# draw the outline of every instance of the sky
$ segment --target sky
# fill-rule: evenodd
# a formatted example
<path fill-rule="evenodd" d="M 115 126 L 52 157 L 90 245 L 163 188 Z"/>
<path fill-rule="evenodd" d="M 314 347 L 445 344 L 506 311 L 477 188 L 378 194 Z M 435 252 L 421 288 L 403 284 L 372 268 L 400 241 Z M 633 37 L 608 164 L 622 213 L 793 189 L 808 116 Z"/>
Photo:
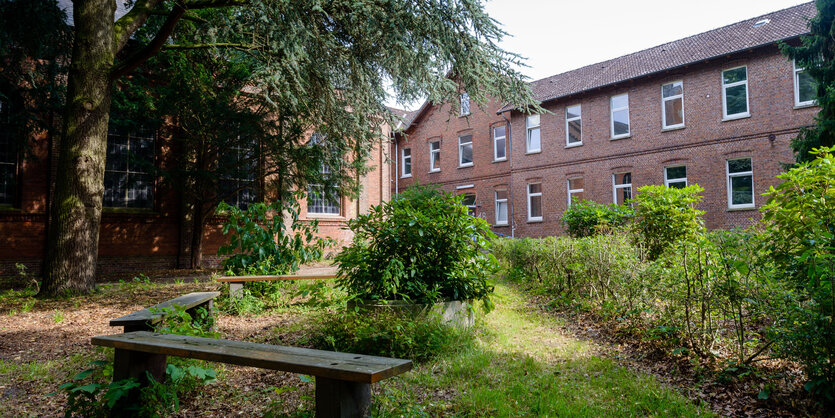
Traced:
<path fill-rule="evenodd" d="M 528 67 L 519 69 L 532 81 L 627 54 L 733 23 L 806 2 L 796 0 L 623 0 L 489 0 L 484 4 L 488 13 L 502 24 L 502 28 L 511 35 L 500 41 L 501 48 L 525 57 Z M 392 102 L 391 106 L 415 110 L 422 103 L 398 104 Z"/>

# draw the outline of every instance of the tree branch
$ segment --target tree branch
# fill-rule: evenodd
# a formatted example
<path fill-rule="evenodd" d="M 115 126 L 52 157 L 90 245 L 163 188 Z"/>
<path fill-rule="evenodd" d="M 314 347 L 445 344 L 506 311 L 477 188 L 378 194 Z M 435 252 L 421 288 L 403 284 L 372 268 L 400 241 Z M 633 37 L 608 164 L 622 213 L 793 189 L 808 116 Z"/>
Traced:
<path fill-rule="evenodd" d="M 114 38 L 115 52 L 120 51 L 127 43 L 131 36 L 137 29 L 143 25 L 152 12 L 154 8 L 160 4 L 164 0 L 138 0 L 131 9 L 114 23 Z"/>
<path fill-rule="evenodd" d="M 252 45 L 237 43 L 209 43 L 207 44 L 182 44 L 164 45 L 161 49 L 170 50 L 180 50 L 203 49 L 211 48 L 226 49 L 226 48 L 244 51 L 250 51 L 256 48 Z"/>
<path fill-rule="evenodd" d="M 184 2 L 184 7 L 191 10 L 197 9 L 218 8 L 240 6 L 244 6 L 250 3 L 249 0 L 193 0 Z"/>
<path fill-rule="evenodd" d="M 179 4 L 175 4 L 159 31 L 149 43 L 124 61 L 116 65 L 111 73 L 111 78 L 115 79 L 130 72 L 157 53 L 162 47 L 173 31 L 177 23 L 186 11 L 184 7 Z"/>

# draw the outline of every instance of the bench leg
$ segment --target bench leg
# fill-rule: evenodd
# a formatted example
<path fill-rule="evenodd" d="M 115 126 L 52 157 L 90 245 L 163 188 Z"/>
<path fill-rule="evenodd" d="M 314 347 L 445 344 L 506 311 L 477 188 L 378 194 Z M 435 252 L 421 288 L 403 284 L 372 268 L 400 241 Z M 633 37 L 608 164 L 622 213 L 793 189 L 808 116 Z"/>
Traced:
<path fill-rule="evenodd" d="M 208 317 L 212 317 L 213 313 L 213 300 L 211 299 L 201 304 L 187 310 L 186 311 L 193 319 L 193 320 L 197 318 L 199 308 L 204 308 L 208 316 Z M 213 328 L 209 331 L 214 331 L 214 326 Z M 194 322 L 196 323 L 196 319 Z"/>
<path fill-rule="evenodd" d="M 137 378 L 141 386 L 133 390 L 126 396 L 120 399 L 113 412 L 123 411 L 132 405 L 138 405 L 141 388 L 148 384 L 146 372 L 149 372 L 157 382 L 162 382 L 164 378 L 167 365 L 167 355 L 153 354 L 121 349 L 116 348 L 115 351 L 113 377 L 113 382 L 131 378 Z"/>
<path fill-rule="evenodd" d="M 234 298 L 239 296 L 240 293 L 243 289 L 243 283 L 230 283 L 229 286 L 229 292 L 230 298 Z"/>
<path fill-rule="evenodd" d="M 370 383 L 360 383 L 316 377 L 315 385 L 315 407 L 316 411 L 315 415 L 317 418 L 352 417 L 366 417 L 369 411 L 371 390 L 370 392 Z"/>

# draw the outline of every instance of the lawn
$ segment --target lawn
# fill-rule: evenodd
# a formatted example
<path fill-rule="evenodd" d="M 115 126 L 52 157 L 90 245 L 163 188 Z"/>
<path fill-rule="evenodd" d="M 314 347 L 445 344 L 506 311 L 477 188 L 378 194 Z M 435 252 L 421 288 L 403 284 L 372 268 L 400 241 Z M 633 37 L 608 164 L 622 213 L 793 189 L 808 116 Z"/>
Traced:
<path fill-rule="evenodd" d="M 495 296 L 496 310 L 479 319 L 472 344 L 418 365 L 413 371 L 375 386 L 373 413 L 377 416 L 693 416 L 711 414 L 652 376 L 629 370 L 591 341 L 576 338 L 554 317 L 534 307 L 523 292 L 508 284 L 498 283 Z M 143 280 L 103 286 L 99 292 L 87 297 L 45 301 L 31 299 L 31 292 L 7 291 L 0 296 L 0 398 L 7 416 L 60 415 L 66 398 L 61 395 L 47 396 L 93 360 L 112 360 L 112 353 L 89 346 L 89 337 L 121 331 L 107 326 L 107 320 L 191 291 L 215 289 L 215 283 L 204 280 L 157 283 Z M 312 416 L 313 383 L 308 377 L 250 368 L 212 364 L 219 372 L 219 381 L 200 388 L 182 398 L 177 416 L 208 415 L 227 415 Z M 218 312 L 218 328 L 223 338 L 288 345 L 308 346 L 311 322 L 325 310 L 334 310 L 337 292 L 325 291 L 309 283 L 287 287 L 288 297 L 262 314 L 235 316 Z"/>

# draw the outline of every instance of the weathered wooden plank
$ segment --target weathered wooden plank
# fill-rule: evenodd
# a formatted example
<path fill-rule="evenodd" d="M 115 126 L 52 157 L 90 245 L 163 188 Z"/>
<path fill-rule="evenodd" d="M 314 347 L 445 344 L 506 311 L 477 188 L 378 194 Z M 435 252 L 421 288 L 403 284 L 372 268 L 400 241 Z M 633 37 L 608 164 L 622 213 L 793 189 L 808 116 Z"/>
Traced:
<path fill-rule="evenodd" d="M 371 401 L 371 392 L 369 383 L 350 382 L 317 377 L 315 383 L 315 392 L 316 418 L 328 418 L 335 417 L 344 418 L 367 417 Z"/>
<path fill-rule="evenodd" d="M 310 274 L 308 275 L 271 275 L 249 276 L 224 276 L 216 279 L 217 282 L 229 282 L 236 283 L 256 281 L 275 281 L 298 280 L 327 279 L 333 279 L 338 276 L 335 274 Z"/>
<path fill-rule="evenodd" d="M 94 337 L 92 344 L 120 349 L 175 356 L 305 374 L 337 380 L 367 383 L 373 383 L 406 372 L 412 368 L 412 362 L 408 360 L 396 359 L 294 347 L 278 346 L 263 344 L 167 334 L 158 334 L 142 331 L 128 333 Z"/>
<path fill-rule="evenodd" d="M 152 310 L 159 310 L 165 308 L 171 308 L 176 305 L 184 308 L 189 309 L 208 302 L 220 295 L 220 292 L 194 292 L 161 303 L 145 309 L 114 319 L 110 321 L 110 326 L 128 326 L 141 325 L 147 323 L 154 323 L 160 320 L 162 315 L 158 312 L 152 312 Z"/>

